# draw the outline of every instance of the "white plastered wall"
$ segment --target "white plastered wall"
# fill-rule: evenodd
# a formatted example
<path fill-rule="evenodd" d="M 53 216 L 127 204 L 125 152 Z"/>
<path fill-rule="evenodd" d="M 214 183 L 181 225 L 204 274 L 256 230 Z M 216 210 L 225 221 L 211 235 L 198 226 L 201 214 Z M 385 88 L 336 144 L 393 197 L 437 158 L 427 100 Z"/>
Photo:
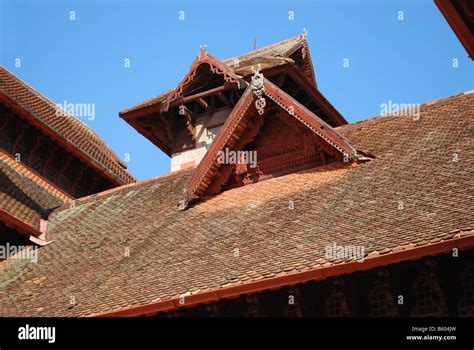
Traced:
<path fill-rule="evenodd" d="M 194 165 L 197 166 L 202 159 L 225 122 L 231 111 L 231 110 L 227 108 L 216 111 L 213 115 L 208 114 L 199 117 L 196 122 L 196 148 L 172 154 L 171 159 L 171 171 L 176 171 L 186 167 Z"/>

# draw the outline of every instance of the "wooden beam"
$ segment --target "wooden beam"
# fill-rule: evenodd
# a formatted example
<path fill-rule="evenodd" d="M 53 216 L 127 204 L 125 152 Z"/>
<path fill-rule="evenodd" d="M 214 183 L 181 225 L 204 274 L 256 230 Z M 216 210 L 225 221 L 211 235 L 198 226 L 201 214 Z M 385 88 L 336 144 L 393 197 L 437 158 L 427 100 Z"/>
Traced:
<path fill-rule="evenodd" d="M 233 106 L 229 100 L 227 98 L 222 92 L 218 92 L 216 95 L 217 98 L 229 108 L 232 108 Z"/>
<path fill-rule="evenodd" d="M 186 106 L 182 106 L 184 107 L 184 114 L 186 118 L 186 123 L 187 129 L 191 136 L 194 141 L 196 138 L 196 134 L 194 125 L 193 120 L 193 114 Z"/>
<path fill-rule="evenodd" d="M 84 176 L 85 173 L 87 172 L 88 168 L 84 163 L 83 165 L 81 161 L 80 164 L 80 169 L 76 176 L 77 177 L 73 180 L 69 189 L 69 193 L 72 195 L 74 195 L 74 190 L 77 186 L 82 180 Z"/>
<path fill-rule="evenodd" d="M 91 183 L 88 189 L 87 190 L 87 195 L 89 195 L 95 193 L 95 191 L 98 181 L 98 176 L 95 174 L 91 176 Z"/>
<path fill-rule="evenodd" d="M 246 296 L 247 310 L 247 316 L 252 317 L 257 317 L 261 316 L 259 310 L 260 310 L 259 301 L 257 295 L 253 294 Z"/>
<path fill-rule="evenodd" d="M 194 101 L 198 97 L 205 97 L 216 92 L 231 91 L 236 87 L 236 83 L 229 83 L 225 82 L 224 86 L 219 87 L 197 94 L 174 100 L 170 103 L 170 107 Z M 161 112 L 161 108 L 162 102 L 157 102 L 157 103 L 127 112 L 120 112 L 119 116 L 124 119 L 130 121 L 135 118 L 143 117 L 143 116 L 158 112 Z M 265 76 L 266 78 L 287 72 L 292 64 L 286 64 L 264 70 Z M 236 102 L 231 93 L 230 100 L 233 106 Z"/>
<path fill-rule="evenodd" d="M 335 297 L 339 301 L 341 310 L 341 315 L 339 316 L 351 316 L 351 312 L 348 306 L 346 299 L 346 295 L 345 290 L 344 281 L 343 277 L 339 276 L 332 281 L 332 286 L 331 295 L 334 295 Z"/>
<path fill-rule="evenodd" d="M 188 103 L 197 100 L 197 99 L 206 97 L 222 92 L 229 90 L 235 87 L 236 85 L 237 84 L 229 83 L 224 83 L 224 85 L 215 88 L 202 92 L 184 97 L 180 97 L 173 101 L 170 105 L 170 107 L 176 106 Z"/>
<path fill-rule="evenodd" d="M 20 132 L 18 133 L 11 146 L 11 152 L 15 157 L 15 154 L 18 144 L 23 137 L 25 133 L 25 129 L 27 128 L 27 125 L 23 124 L 21 124 L 20 128 Z M 20 120 L 22 120 L 21 117 Z M 17 126 L 18 128 L 18 125 Z"/>
<path fill-rule="evenodd" d="M 0 125 L 0 132 L 4 130 L 8 124 L 10 118 L 7 113 L 6 115 L 5 113 L 4 118 L 5 118 Z"/>
<path fill-rule="evenodd" d="M 216 100 L 215 102 L 216 98 L 215 95 L 210 95 L 210 105 L 214 112 L 216 109 Z"/>
<path fill-rule="evenodd" d="M 283 85 L 287 75 L 286 73 L 283 73 L 279 75 L 278 78 L 276 85 L 281 88 L 282 88 Z"/>
<path fill-rule="evenodd" d="M 210 303 L 205 305 L 205 309 L 208 317 L 218 317 L 222 316 L 220 313 L 218 305 L 218 303 Z M 221 302 L 222 304 L 222 301 Z"/>
<path fill-rule="evenodd" d="M 45 174 L 45 172 L 49 164 L 54 156 L 54 154 L 56 150 L 56 148 L 54 144 L 52 144 L 50 148 L 49 146 L 48 152 L 45 159 L 44 160 L 40 173 L 40 174 L 44 176 Z"/>
<path fill-rule="evenodd" d="M 387 307 L 388 315 L 386 316 L 393 317 L 398 317 L 399 315 L 398 311 L 390 286 L 390 277 L 388 269 L 384 268 L 381 268 L 378 272 L 378 274 L 383 284 L 382 286 L 383 290 L 387 303 Z"/>
<path fill-rule="evenodd" d="M 8 212 L 2 209 L 0 209 L 0 220 L 4 222 L 6 226 L 35 237 L 39 237 L 43 234 L 38 229 L 32 226 L 16 217 L 12 215 Z"/>
<path fill-rule="evenodd" d="M 297 67 L 292 67 L 290 76 L 308 95 L 319 107 L 323 109 L 328 116 L 336 123 L 336 126 L 348 124 L 343 116 L 335 109 L 307 78 Z"/>
<path fill-rule="evenodd" d="M 42 136 L 39 131 L 36 134 L 35 140 L 33 145 L 27 156 L 27 164 L 30 164 L 32 160 L 34 153 L 42 143 Z"/>
<path fill-rule="evenodd" d="M 168 118 L 168 113 L 160 113 L 159 116 L 160 116 L 160 120 L 166 125 L 166 132 L 170 142 L 173 141 L 174 137 L 174 130 L 172 122 L 171 124 Z"/>
<path fill-rule="evenodd" d="M 238 100 L 239 98 L 240 100 L 240 98 L 242 95 L 242 93 L 237 89 L 235 89 L 233 90 Z"/>
<path fill-rule="evenodd" d="M 244 126 L 240 132 L 235 132 L 233 135 L 235 135 L 238 133 L 238 139 L 232 147 L 232 149 L 237 151 L 242 150 L 255 139 L 256 136 L 260 131 L 263 126 L 264 122 L 264 118 L 259 118 L 252 122 Z M 234 166 L 219 166 L 218 171 L 218 177 L 214 179 L 210 185 L 206 185 L 204 190 L 206 195 L 212 195 L 220 192 L 222 187 L 227 181 L 232 173 Z M 238 126 L 237 124 L 235 131 L 238 130 L 239 125 L 242 125 L 246 122 L 242 119 Z M 227 144 L 227 148 L 231 145 Z M 207 177 L 212 179 L 212 176 Z"/>
<path fill-rule="evenodd" d="M 465 22 L 461 16 L 461 14 L 455 6 L 454 1 L 442 0 L 434 0 L 435 3 L 456 35 L 460 42 L 464 47 L 468 54 L 470 58 L 474 60 L 474 36 L 470 30 L 468 26 L 469 24 Z M 459 5 L 467 11 L 470 7 L 468 4 L 468 1 L 465 1 L 465 6 L 462 6 L 462 2 L 460 0 Z M 466 13 L 466 18 L 470 15 Z M 471 20 L 472 18 L 472 12 L 471 15 Z"/>
<path fill-rule="evenodd" d="M 57 172 L 55 181 L 58 185 L 60 182 L 61 178 L 63 175 L 68 166 L 70 165 L 72 158 L 69 154 L 65 154 L 64 157 L 66 159 L 62 159 L 61 165 Z"/>
<path fill-rule="evenodd" d="M 4 93 L 0 91 L 0 101 L 6 105 L 16 113 L 23 117 L 32 125 L 42 130 L 44 134 L 48 136 L 59 145 L 86 162 L 98 172 L 109 179 L 114 182 L 114 184 L 120 185 L 124 184 L 124 180 L 118 175 L 112 172 L 97 160 L 81 149 L 76 147 L 59 133 L 48 125 L 43 121 L 37 118 Z"/>
<path fill-rule="evenodd" d="M 197 98 L 196 101 L 199 105 L 205 109 L 208 113 L 213 114 L 214 112 L 214 110 L 211 105 L 207 103 L 204 99 L 205 98 Z"/>
<path fill-rule="evenodd" d="M 290 304 L 288 298 L 288 307 L 287 314 L 292 316 L 299 317 L 303 317 L 303 313 L 301 309 L 301 294 L 299 288 L 300 287 L 294 286 L 288 288 L 288 297 L 292 296 L 293 298 L 293 304 Z"/>

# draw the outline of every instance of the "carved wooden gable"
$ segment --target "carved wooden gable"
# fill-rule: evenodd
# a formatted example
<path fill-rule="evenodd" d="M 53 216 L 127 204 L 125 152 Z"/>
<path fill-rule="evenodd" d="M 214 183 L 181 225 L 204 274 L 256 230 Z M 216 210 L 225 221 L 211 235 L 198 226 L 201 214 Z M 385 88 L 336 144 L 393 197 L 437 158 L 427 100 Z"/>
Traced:
<path fill-rule="evenodd" d="M 300 122 L 286 112 L 276 107 L 260 117 L 263 123 L 258 133 L 252 141 L 242 150 L 241 154 L 250 159 L 234 165 L 222 164 L 221 167 L 232 167 L 231 174 L 221 189 L 226 189 L 258 181 L 269 177 L 273 177 L 327 163 L 338 160 L 342 161 L 342 154 L 338 152 L 317 135 Z M 220 189 L 211 187 L 207 194 L 210 195 L 219 191 Z M 252 130 L 248 130 L 247 134 L 252 134 Z M 254 160 L 255 167 L 251 166 Z"/>
<path fill-rule="evenodd" d="M 217 138 L 195 171 L 186 189 L 185 198 L 181 204 L 184 209 L 192 200 L 216 194 L 224 190 L 269 178 L 335 161 L 346 162 L 363 159 L 350 144 L 327 124 L 275 85 L 256 72 L 251 83 L 228 118 Z"/>
<path fill-rule="evenodd" d="M 171 102 L 181 97 L 202 92 L 222 85 L 225 83 L 232 84 L 246 84 L 240 75 L 235 74 L 231 68 L 221 61 L 208 53 L 206 49 L 202 48 L 200 53 L 191 66 L 189 71 L 170 95 L 167 97 L 166 110 L 168 110 Z"/>

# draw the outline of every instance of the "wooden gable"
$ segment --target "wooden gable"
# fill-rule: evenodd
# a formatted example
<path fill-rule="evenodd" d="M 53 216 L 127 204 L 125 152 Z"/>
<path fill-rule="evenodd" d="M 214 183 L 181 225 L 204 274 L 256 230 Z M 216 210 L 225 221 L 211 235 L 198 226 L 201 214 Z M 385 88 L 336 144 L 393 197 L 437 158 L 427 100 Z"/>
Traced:
<path fill-rule="evenodd" d="M 245 84 L 243 79 L 224 63 L 207 52 L 206 48 L 202 48 L 198 56 L 192 64 L 188 72 L 178 85 L 168 97 L 166 101 L 166 109 L 167 111 L 173 101 L 179 104 L 179 100 L 187 96 L 198 94 L 224 85 L 225 84 Z"/>
<path fill-rule="evenodd" d="M 212 195 L 227 189 L 296 171 L 335 161 L 346 162 L 365 160 L 350 144 L 347 140 L 340 136 L 333 128 L 263 76 L 260 72 L 255 72 L 251 82 L 228 118 L 217 138 L 195 171 L 186 188 L 185 197 L 181 204 L 183 208 L 196 199 Z"/>

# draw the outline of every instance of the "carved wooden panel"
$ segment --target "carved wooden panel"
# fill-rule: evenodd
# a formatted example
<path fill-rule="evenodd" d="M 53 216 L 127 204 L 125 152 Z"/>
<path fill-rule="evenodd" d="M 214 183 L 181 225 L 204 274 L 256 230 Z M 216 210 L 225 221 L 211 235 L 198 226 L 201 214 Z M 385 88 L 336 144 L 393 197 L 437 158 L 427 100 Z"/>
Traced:
<path fill-rule="evenodd" d="M 474 260 L 466 263 L 464 269 L 460 275 L 461 285 L 461 297 L 458 309 L 459 316 L 464 317 L 474 317 Z"/>
<path fill-rule="evenodd" d="M 420 271 L 415 282 L 414 288 L 415 292 L 415 301 L 414 306 L 411 312 L 411 316 L 432 317 L 437 317 L 448 316 L 448 314 L 443 294 L 441 292 L 435 269 L 435 264 L 433 260 L 428 260 L 425 262 L 426 266 L 420 266 Z"/>
<path fill-rule="evenodd" d="M 77 158 L 73 158 L 70 153 L 60 146 L 50 138 L 42 133 L 39 129 L 29 124 L 26 120 L 0 104 L 0 149 L 10 154 L 11 156 L 16 158 L 35 172 L 72 195 L 78 197 L 85 195 L 91 194 L 83 183 L 90 184 L 92 176 L 99 176 L 97 172 L 91 169 L 83 162 Z M 112 187 L 113 185 L 104 179 L 105 183 L 101 184 L 103 189 Z M 82 172 L 86 173 L 86 177 L 81 175 L 80 181 L 76 181 L 76 177 Z M 89 171 L 82 171 L 83 168 L 91 170 Z M 76 186 L 81 187 L 76 191 Z M 71 162 L 67 163 L 68 158 Z"/>
<path fill-rule="evenodd" d="M 325 142 L 297 120 L 285 112 L 281 112 L 271 111 L 264 118 L 263 125 L 253 141 L 243 149 L 246 151 L 256 152 L 257 166 L 254 168 L 244 164 L 235 165 L 229 180 L 223 188 L 229 188 L 257 181 L 263 177 L 276 176 L 293 171 L 327 163 L 335 160 L 338 156 L 336 152 L 331 152 Z"/>

